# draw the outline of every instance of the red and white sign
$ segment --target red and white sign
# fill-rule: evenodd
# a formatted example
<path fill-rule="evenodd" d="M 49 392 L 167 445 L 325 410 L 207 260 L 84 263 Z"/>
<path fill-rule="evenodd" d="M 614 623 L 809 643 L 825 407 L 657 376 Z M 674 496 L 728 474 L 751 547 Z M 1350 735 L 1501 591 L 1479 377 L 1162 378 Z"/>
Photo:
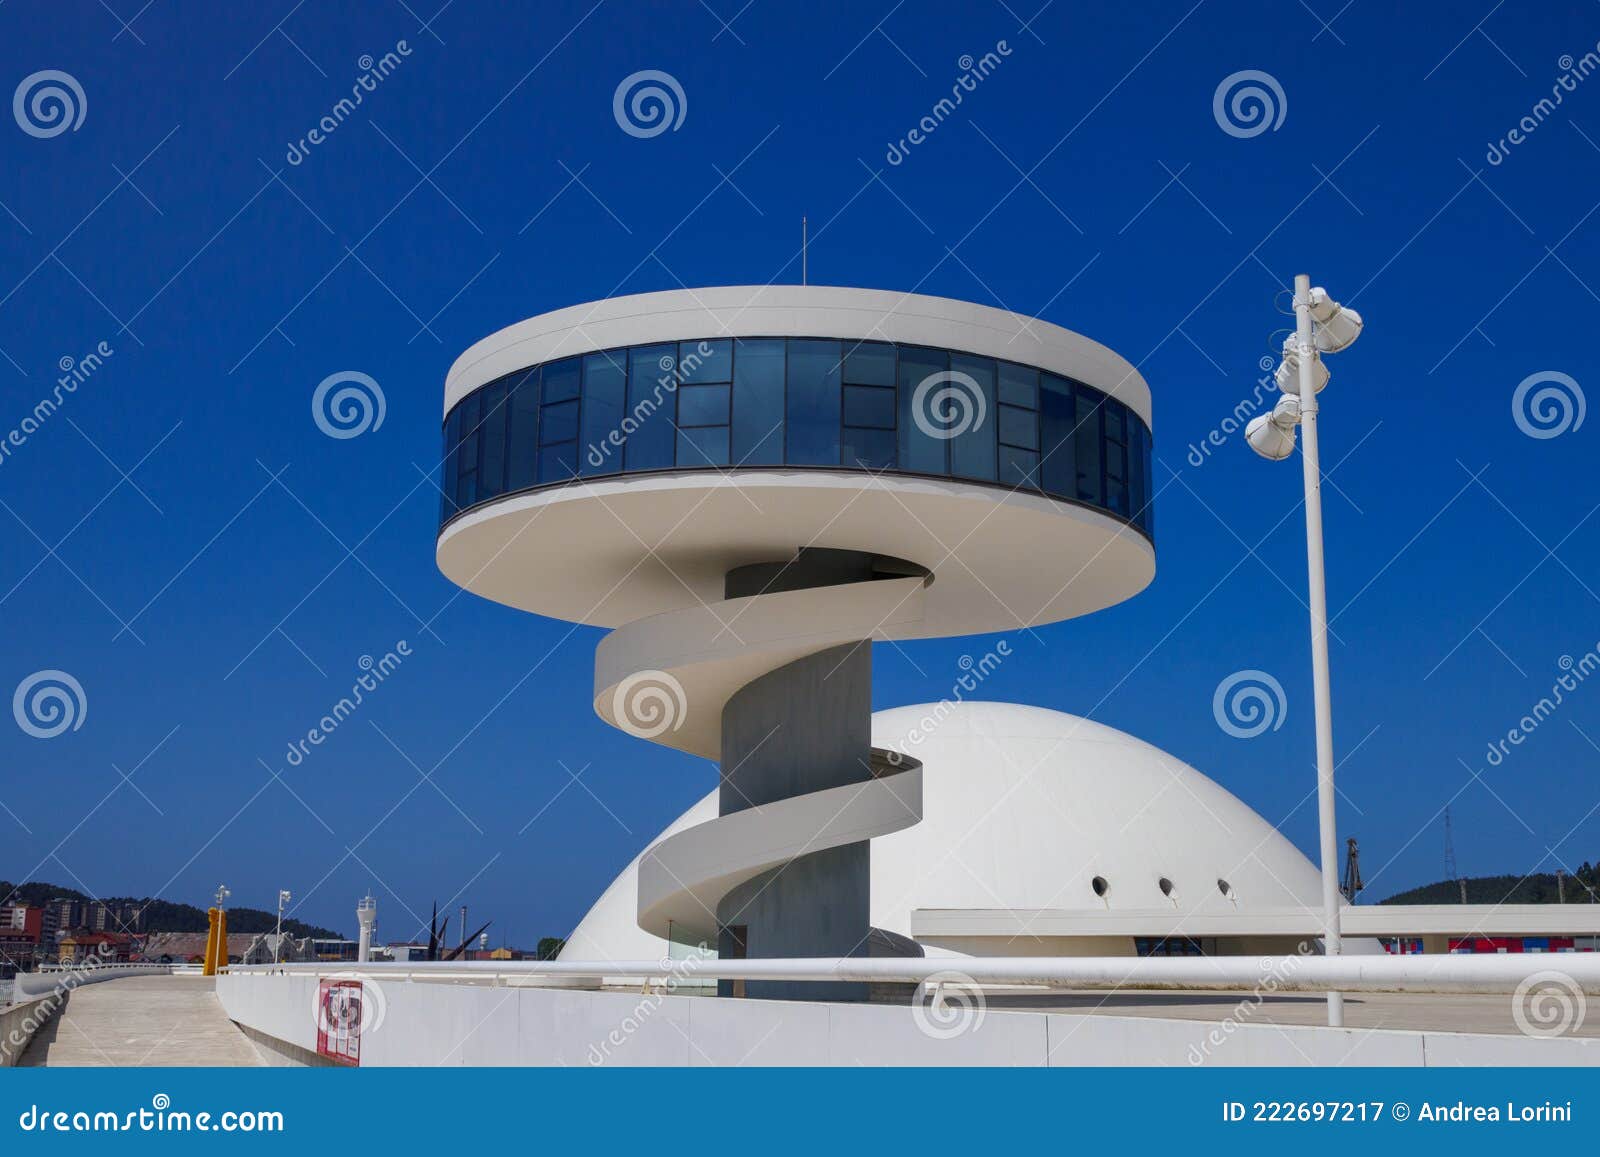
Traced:
<path fill-rule="evenodd" d="M 360 1062 L 360 1048 L 363 1008 L 363 986 L 361 980 L 344 980 L 322 979 L 319 983 L 317 1052 L 343 1065 L 358 1066 Z"/>

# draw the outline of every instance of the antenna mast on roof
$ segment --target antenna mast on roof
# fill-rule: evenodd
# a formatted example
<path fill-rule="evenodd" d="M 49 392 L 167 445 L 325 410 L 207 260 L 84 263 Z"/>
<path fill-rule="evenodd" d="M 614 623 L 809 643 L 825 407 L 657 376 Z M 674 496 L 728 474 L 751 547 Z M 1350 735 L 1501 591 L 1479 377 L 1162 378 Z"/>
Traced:
<path fill-rule="evenodd" d="M 802 263 L 802 285 L 808 285 L 807 251 L 808 247 L 808 229 L 807 218 L 802 216 L 802 247 L 801 251 Z"/>

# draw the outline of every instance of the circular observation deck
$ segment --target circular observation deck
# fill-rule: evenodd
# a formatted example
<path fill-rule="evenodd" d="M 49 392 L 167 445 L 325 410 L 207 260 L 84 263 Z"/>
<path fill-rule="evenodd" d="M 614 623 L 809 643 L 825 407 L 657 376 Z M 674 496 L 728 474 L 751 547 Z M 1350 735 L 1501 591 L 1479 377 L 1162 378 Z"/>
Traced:
<path fill-rule="evenodd" d="M 682 607 L 722 600 L 728 572 L 811 547 L 876 553 L 915 563 L 932 574 L 918 618 L 882 624 L 875 637 L 912 638 L 1015 629 L 1085 614 L 1137 594 L 1154 576 L 1149 389 L 1135 368 L 1104 346 L 1047 322 L 949 299 L 858 289 L 770 285 L 641 294 L 567 308 L 520 322 L 476 343 L 453 365 L 446 382 L 439 566 L 457 584 L 513 608 L 612 628 Z"/>

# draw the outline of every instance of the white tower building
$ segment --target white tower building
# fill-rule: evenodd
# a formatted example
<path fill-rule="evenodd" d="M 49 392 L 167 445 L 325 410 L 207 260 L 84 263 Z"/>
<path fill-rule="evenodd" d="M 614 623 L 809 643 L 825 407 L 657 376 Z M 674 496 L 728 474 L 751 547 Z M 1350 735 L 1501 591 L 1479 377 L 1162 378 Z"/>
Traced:
<path fill-rule="evenodd" d="M 369 894 L 358 902 L 357 913 L 359 927 L 358 962 L 369 962 L 372 939 L 375 927 L 376 913 L 376 903 L 374 898 Z"/>
<path fill-rule="evenodd" d="M 599 716 L 630 734 L 722 762 L 717 814 L 658 843 L 639 864 L 636 918 L 640 929 L 675 942 L 714 944 L 723 957 L 841 956 L 917 952 L 914 942 L 871 923 L 870 840 L 920 822 L 923 768 L 916 758 L 872 743 L 870 643 L 1015 630 L 1086 614 L 1133 596 L 1153 579 L 1149 390 L 1134 366 L 1101 345 L 1053 325 L 988 307 L 917 295 L 803 285 L 677 290 L 618 298 L 533 317 L 478 342 L 451 367 L 445 390 L 443 507 L 436 559 L 445 575 L 472 592 L 526 611 L 614 629 L 597 646 L 594 705 Z M 750 983 L 749 996 L 863 999 L 864 986 Z"/>

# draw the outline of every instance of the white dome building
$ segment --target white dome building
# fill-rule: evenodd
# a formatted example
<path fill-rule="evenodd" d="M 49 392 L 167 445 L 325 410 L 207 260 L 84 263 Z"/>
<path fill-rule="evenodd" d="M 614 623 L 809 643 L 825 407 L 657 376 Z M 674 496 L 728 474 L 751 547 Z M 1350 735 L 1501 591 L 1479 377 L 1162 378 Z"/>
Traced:
<path fill-rule="evenodd" d="M 1126 955 L 1160 953 L 1250 954 L 1293 951 L 1317 923 L 1321 881 L 1316 867 L 1262 817 L 1207 776 L 1143 741 L 1090 720 L 1038 707 L 989 702 L 943 703 L 882 710 L 872 716 L 872 745 L 911 754 L 923 764 L 921 821 L 871 840 L 871 925 L 916 941 L 928 955 Z M 573 960 L 657 960 L 669 954 L 668 943 L 637 925 L 640 853 L 614 881 L 571 934 L 562 957 Z M 651 845 L 718 816 L 715 790 L 678 818 Z M 1381 950 L 1357 941 L 1346 951 Z"/>

